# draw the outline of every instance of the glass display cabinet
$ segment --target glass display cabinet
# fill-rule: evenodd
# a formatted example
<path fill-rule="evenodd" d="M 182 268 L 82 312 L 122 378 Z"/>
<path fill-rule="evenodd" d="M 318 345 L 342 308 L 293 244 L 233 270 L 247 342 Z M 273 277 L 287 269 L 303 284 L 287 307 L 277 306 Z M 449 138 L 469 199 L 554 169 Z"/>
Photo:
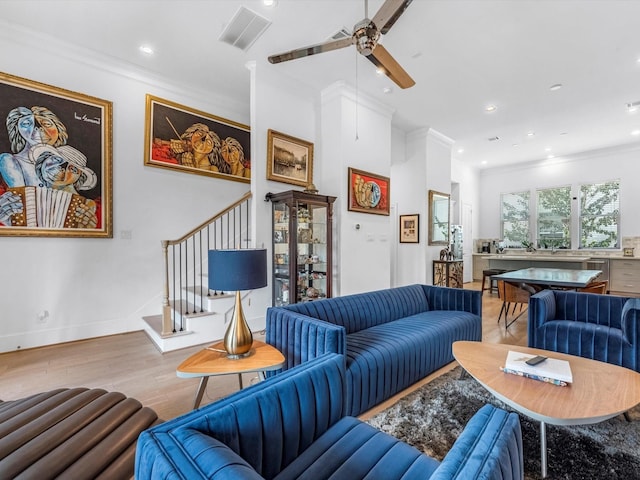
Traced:
<path fill-rule="evenodd" d="M 272 282 L 274 307 L 331 297 L 332 250 L 332 226 L 333 204 L 336 198 L 305 192 L 292 190 L 276 194 L 268 193 L 266 198 L 272 202 L 273 254 Z"/>

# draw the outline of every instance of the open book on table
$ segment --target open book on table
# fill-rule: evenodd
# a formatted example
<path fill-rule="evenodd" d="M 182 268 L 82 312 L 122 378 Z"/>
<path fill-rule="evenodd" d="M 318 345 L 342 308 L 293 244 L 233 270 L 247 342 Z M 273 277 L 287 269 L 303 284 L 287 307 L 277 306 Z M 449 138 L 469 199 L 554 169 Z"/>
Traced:
<path fill-rule="evenodd" d="M 507 373 L 515 374 L 558 385 L 565 385 L 573 381 L 570 365 L 568 361 L 551 358 L 547 358 L 545 361 L 534 366 L 524 363 L 529 359 L 536 355 L 533 355 L 509 350 L 505 364 L 502 370 Z"/>

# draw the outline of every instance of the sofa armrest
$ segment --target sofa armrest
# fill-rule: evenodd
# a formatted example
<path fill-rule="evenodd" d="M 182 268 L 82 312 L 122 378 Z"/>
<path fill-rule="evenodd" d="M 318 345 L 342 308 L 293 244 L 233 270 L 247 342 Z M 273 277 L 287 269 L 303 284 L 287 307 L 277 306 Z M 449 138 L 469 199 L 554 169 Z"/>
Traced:
<path fill-rule="evenodd" d="M 346 331 L 344 327 L 340 326 L 281 308 L 271 307 L 267 310 L 266 323 L 266 342 L 281 351 L 285 357 L 285 363 L 282 370 L 286 370 L 302 363 L 327 353 L 335 353 L 344 355 L 346 351 Z"/>
<path fill-rule="evenodd" d="M 482 300 L 480 291 L 473 290 L 426 285 L 422 285 L 427 299 L 429 310 L 442 310 L 465 311 L 480 316 L 482 315 Z"/>
<path fill-rule="evenodd" d="M 640 334 L 639 330 L 640 326 L 640 298 L 630 298 L 624 304 L 621 315 L 621 321 L 623 338 L 631 345 L 637 345 L 640 340 Z"/>
<path fill-rule="evenodd" d="M 556 315 L 556 301 L 554 291 L 549 289 L 545 289 L 533 295 L 529 298 L 528 315 L 528 347 L 534 347 L 537 345 L 536 340 L 536 335 L 539 329 L 544 323 L 555 319 Z"/>
<path fill-rule="evenodd" d="M 198 463 L 205 460 L 196 459 L 180 438 L 187 432 L 197 431 L 201 434 L 199 438 L 201 445 L 203 438 L 211 437 L 227 446 L 263 477 L 272 478 L 293 461 L 319 437 L 344 416 L 346 409 L 346 387 L 344 355 L 327 354 L 251 386 L 213 403 L 147 430 L 140 435 L 136 451 L 136 479 L 140 480 L 160 478 L 203 478 Z M 174 472 L 184 473 L 184 476 L 174 475 Z"/>
<path fill-rule="evenodd" d="M 504 479 L 519 480 L 524 478 L 523 450 L 521 429 L 518 414 L 510 413 L 489 405 L 485 405 L 473 416 L 440 465 L 429 480 L 475 479 L 498 480 Z"/>

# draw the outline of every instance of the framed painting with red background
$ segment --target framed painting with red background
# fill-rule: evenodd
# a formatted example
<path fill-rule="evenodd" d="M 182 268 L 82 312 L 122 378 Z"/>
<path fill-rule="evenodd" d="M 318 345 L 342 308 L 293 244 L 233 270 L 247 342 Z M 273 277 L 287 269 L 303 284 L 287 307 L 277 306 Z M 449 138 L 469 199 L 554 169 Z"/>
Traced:
<path fill-rule="evenodd" d="M 390 191 L 390 178 L 349 167 L 348 172 L 348 210 L 358 212 L 382 215 L 390 215 L 390 203 L 389 199 Z"/>
<path fill-rule="evenodd" d="M 250 130 L 248 126 L 147 94 L 146 98 L 145 137 L 145 150 L 144 165 L 176 170 L 188 173 L 209 176 L 229 180 L 250 183 L 251 171 Z"/>

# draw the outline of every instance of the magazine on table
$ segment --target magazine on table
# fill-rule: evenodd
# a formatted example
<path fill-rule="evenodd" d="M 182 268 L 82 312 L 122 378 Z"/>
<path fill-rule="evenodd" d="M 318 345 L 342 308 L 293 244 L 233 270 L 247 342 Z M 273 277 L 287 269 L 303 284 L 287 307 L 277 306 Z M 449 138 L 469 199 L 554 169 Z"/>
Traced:
<path fill-rule="evenodd" d="M 537 355 L 513 351 L 509 351 L 506 359 L 505 366 L 501 368 L 504 372 L 521 376 L 561 386 L 565 386 L 573 382 L 573 380 L 570 366 L 568 361 L 551 358 L 547 358 L 536 365 L 530 365 L 525 362 Z"/>

